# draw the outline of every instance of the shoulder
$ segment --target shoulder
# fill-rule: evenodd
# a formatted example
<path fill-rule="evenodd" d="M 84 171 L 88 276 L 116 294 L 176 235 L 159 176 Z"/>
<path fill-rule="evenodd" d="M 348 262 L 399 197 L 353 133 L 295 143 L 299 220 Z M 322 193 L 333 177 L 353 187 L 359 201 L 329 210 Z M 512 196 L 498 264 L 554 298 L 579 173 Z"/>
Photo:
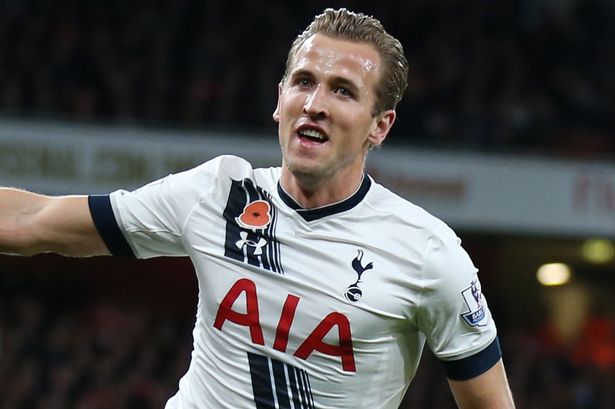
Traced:
<path fill-rule="evenodd" d="M 369 193 L 366 197 L 364 202 L 370 209 L 381 217 L 385 217 L 394 220 L 398 225 L 422 231 L 426 236 L 445 234 L 452 231 L 446 224 L 446 223 L 423 208 L 400 196 L 390 190 L 372 179 L 372 185 Z"/>
<path fill-rule="evenodd" d="M 211 189 L 227 185 L 232 180 L 236 180 L 253 179 L 255 171 L 250 162 L 240 157 L 231 155 L 222 155 L 213 158 L 193 168 L 178 173 L 172 174 L 162 180 L 167 183 L 175 189 L 179 189 L 203 193 Z"/>
<path fill-rule="evenodd" d="M 168 175 L 145 185 L 133 191 L 120 190 L 112 193 L 113 200 L 129 203 L 130 201 L 155 203 L 170 202 L 184 207 L 193 205 L 203 194 L 213 197 L 228 184 L 229 179 L 241 180 L 249 177 L 253 173 L 251 164 L 244 159 L 234 156 L 226 155 L 216 157 L 190 169 Z"/>
<path fill-rule="evenodd" d="M 235 180 L 252 179 L 256 182 L 273 180 L 277 181 L 279 177 L 280 171 L 280 167 L 258 168 L 254 168 L 250 162 L 243 158 L 232 155 L 221 155 L 210 160 L 194 168 L 188 172 L 198 175 L 211 178 L 212 177 L 223 180 Z"/>
<path fill-rule="evenodd" d="M 221 155 L 209 160 L 194 168 L 186 172 L 194 174 L 225 176 L 238 179 L 244 177 L 248 174 L 251 174 L 253 170 L 252 165 L 246 159 L 232 155 Z"/>
<path fill-rule="evenodd" d="M 440 219 L 421 207 L 403 198 L 378 183 L 373 183 L 370 193 L 364 202 L 376 216 L 394 231 L 395 236 L 406 238 L 400 241 L 408 253 L 415 254 L 421 261 L 423 273 L 439 282 L 448 278 L 452 275 L 459 277 L 461 271 L 466 275 L 474 275 L 476 270 L 468 255 L 461 245 L 461 240 L 453 229 Z"/>

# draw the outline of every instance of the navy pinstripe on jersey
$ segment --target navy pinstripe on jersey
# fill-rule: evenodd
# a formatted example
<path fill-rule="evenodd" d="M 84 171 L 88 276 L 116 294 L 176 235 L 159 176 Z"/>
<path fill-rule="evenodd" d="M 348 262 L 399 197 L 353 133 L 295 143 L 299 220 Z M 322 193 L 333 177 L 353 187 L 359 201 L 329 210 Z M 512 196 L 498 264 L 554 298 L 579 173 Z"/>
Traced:
<path fill-rule="evenodd" d="M 270 194 L 254 184 L 249 178 L 241 180 L 232 180 L 227 203 L 223 215 L 226 222 L 225 256 L 278 273 L 283 274 L 283 270 L 280 258 L 280 246 L 275 235 L 275 231 L 277 223 L 277 209 L 272 205 Z M 243 214 L 247 206 L 258 201 L 264 201 L 269 204 L 270 218 L 264 228 L 251 228 L 239 225 L 238 220 Z"/>
<path fill-rule="evenodd" d="M 268 357 L 252 353 L 248 353 L 248 358 L 249 362 L 256 409 L 314 409 L 314 402 L 308 375 L 306 371 L 294 367 Z"/>

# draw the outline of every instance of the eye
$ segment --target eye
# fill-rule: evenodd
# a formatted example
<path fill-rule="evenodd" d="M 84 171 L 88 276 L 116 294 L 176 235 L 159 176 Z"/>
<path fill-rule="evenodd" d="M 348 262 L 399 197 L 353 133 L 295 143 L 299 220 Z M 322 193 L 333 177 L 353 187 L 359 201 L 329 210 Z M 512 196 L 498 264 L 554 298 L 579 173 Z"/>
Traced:
<path fill-rule="evenodd" d="M 307 88 L 311 86 L 312 85 L 312 81 L 310 79 L 306 78 L 298 78 L 296 81 L 296 85 L 297 85 L 302 88 Z"/>
<path fill-rule="evenodd" d="M 337 94 L 344 97 L 352 97 L 355 95 L 348 89 L 343 87 L 339 87 L 334 90 L 334 92 Z"/>

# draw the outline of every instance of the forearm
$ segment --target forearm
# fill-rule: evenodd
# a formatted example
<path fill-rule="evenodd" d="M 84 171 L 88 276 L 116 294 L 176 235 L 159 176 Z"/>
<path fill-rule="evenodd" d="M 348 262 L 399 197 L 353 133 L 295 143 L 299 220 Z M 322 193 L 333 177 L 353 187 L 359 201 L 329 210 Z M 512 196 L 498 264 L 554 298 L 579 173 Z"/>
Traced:
<path fill-rule="evenodd" d="M 42 208 L 49 197 L 17 189 L 9 188 L 0 188 L 0 253 L 23 255 L 28 255 L 35 254 L 40 251 L 36 248 L 36 232 L 32 222 L 35 216 Z"/>
<path fill-rule="evenodd" d="M 110 254 L 94 225 L 89 209 L 87 196 L 71 196 L 53 197 L 36 194 L 17 189 L 5 188 L 0 188 L 0 253 L 23 255 L 31 255 L 46 252 L 51 252 L 71 256 L 85 256 Z"/>
<path fill-rule="evenodd" d="M 457 404 L 460 409 L 514 409 L 515 407 L 502 361 L 500 359 L 491 369 L 475 378 L 465 381 L 458 381 L 448 380 Z"/>

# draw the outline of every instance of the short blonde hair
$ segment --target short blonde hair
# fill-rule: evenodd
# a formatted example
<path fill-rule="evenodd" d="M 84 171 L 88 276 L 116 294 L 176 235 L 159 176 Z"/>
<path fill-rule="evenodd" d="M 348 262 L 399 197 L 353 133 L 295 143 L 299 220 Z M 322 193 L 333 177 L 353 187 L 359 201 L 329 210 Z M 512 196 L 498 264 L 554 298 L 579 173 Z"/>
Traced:
<path fill-rule="evenodd" d="M 286 63 L 284 78 L 289 74 L 295 55 L 307 39 L 316 34 L 322 34 L 333 38 L 365 43 L 373 46 L 378 52 L 383 63 L 383 67 L 380 80 L 376 88 L 376 99 L 373 111 L 373 117 L 389 109 L 395 109 L 402 97 L 407 87 L 408 79 L 408 63 L 401 44 L 398 40 L 386 32 L 380 21 L 373 17 L 360 13 L 355 13 L 343 8 L 336 10 L 328 8 L 321 14 L 316 16 L 312 22 L 294 41 L 290 49 Z"/>

